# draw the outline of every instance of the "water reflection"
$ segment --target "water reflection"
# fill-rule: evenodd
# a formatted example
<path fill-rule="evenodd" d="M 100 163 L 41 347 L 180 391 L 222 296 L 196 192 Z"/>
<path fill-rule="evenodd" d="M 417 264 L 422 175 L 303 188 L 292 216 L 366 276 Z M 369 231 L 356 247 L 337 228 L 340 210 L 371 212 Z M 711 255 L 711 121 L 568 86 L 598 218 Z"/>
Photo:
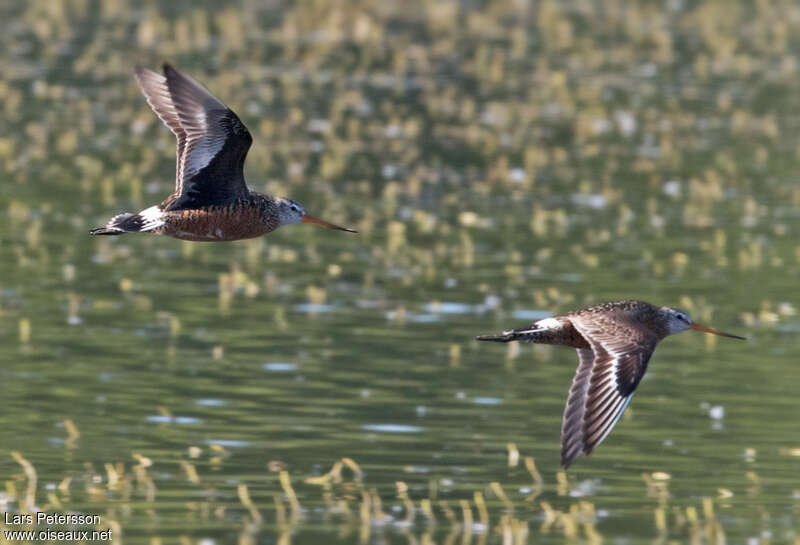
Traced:
<path fill-rule="evenodd" d="M 383 433 L 417 433 L 422 431 L 422 427 L 400 424 L 367 424 L 360 427 L 367 431 L 371 431 Z"/>

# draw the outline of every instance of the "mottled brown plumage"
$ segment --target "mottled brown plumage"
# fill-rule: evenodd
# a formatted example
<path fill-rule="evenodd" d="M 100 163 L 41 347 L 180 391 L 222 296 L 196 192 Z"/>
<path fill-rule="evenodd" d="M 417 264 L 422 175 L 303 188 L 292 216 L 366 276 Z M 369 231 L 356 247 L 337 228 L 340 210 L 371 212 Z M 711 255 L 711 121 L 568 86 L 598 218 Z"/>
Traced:
<path fill-rule="evenodd" d="M 184 240 L 197 241 L 230 241 L 258 237 L 274 230 L 279 223 L 275 207 L 271 200 L 261 195 L 251 193 L 246 197 L 224 205 L 211 205 L 198 209 L 168 210 L 163 213 L 164 225 L 155 230 L 158 234 L 163 234 Z"/>
<path fill-rule="evenodd" d="M 692 322 L 687 313 L 673 308 L 655 306 L 645 302 L 633 300 L 624 300 L 592 306 L 560 316 L 540 320 L 528 327 L 507 331 L 499 335 L 478 336 L 478 340 L 505 342 L 520 340 L 536 343 L 569 346 L 578 349 L 579 364 L 568 395 L 562 422 L 561 447 L 561 464 L 567 468 L 582 454 L 587 455 L 606 438 L 625 410 L 646 370 L 648 362 L 658 342 L 668 335 L 691 329 L 739 339 L 743 338 L 715 330 Z"/>
<path fill-rule="evenodd" d="M 307 215 L 300 204 L 287 198 L 264 195 L 249 190 L 244 179 L 244 162 L 252 141 L 250 133 L 235 113 L 215 97 L 200 83 L 165 64 L 163 75 L 144 68 L 136 68 L 136 77 L 149 105 L 176 137 L 176 190 L 160 204 L 134 214 L 121 214 L 111 219 L 106 226 L 90 231 L 96 235 L 118 235 L 127 232 L 148 232 L 193 241 L 228 241 L 256 237 L 270 232 L 283 225 L 302 222 L 313 223 L 334 229 L 356 232 Z"/>

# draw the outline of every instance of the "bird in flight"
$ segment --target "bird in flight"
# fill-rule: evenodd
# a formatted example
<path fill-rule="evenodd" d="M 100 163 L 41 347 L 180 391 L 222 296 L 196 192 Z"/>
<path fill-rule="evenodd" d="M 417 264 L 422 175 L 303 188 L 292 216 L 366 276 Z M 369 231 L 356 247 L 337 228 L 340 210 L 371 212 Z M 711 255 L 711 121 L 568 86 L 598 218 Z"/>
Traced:
<path fill-rule="evenodd" d="M 503 342 L 522 340 L 534 343 L 569 346 L 577 349 L 579 364 L 570 388 L 562 421 L 561 444 L 561 465 L 567 469 L 580 455 L 589 455 L 609 434 L 630 402 L 635 390 L 646 370 L 648 362 L 658 342 L 667 336 L 690 329 L 743 340 L 740 336 L 724 333 L 692 321 L 688 314 L 681 310 L 634 300 L 624 300 L 592 306 L 563 315 L 540 320 L 527 327 L 506 331 L 498 335 L 477 336 L 477 340 Z"/>
<path fill-rule="evenodd" d="M 176 190 L 161 203 L 136 213 L 125 213 L 115 216 L 105 226 L 89 231 L 94 235 L 119 235 L 129 232 L 147 232 L 193 241 L 230 241 L 256 237 L 266 234 L 284 225 L 304 222 L 349 232 L 357 231 L 327 222 L 307 214 L 301 204 L 288 198 L 265 195 L 249 190 L 244 178 L 244 163 L 252 141 L 252 136 L 236 114 L 194 79 L 180 72 L 168 64 L 164 64 L 162 74 L 138 66 L 135 71 L 137 80 L 151 108 L 177 138 Z"/>

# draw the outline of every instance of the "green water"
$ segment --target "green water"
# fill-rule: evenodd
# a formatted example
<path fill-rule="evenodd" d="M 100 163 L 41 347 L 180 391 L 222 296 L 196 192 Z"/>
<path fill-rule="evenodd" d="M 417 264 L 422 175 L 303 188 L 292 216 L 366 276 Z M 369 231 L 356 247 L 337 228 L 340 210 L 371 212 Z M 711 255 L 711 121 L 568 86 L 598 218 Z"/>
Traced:
<path fill-rule="evenodd" d="M 0 511 L 97 512 L 117 543 L 626 543 L 797 543 L 800 535 L 800 443 L 798 273 L 800 269 L 800 98 L 798 9 L 792 2 L 531 2 L 421 2 L 402 8 L 367 2 L 137 5 L 123 0 L 7 3 L 0 27 L 0 377 L 3 386 L 0 436 Z M 145 236 L 92 238 L 86 233 L 116 213 L 156 204 L 172 189 L 175 141 L 148 108 L 131 75 L 135 63 L 155 67 L 166 59 L 194 76 L 238 112 L 255 137 L 246 170 L 252 188 L 301 200 L 310 213 L 362 231 L 355 235 L 295 225 L 253 241 L 209 245 Z M 559 473 L 560 416 L 577 360 L 573 350 L 479 344 L 471 339 L 590 303 L 629 297 L 685 308 L 699 321 L 749 338 L 746 343 L 685 332 L 660 344 L 625 418 L 594 455 Z M 345 457 L 362 472 L 344 466 L 340 478 L 316 481 Z M 540 483 L 524 465 L 532 456 Z"/>

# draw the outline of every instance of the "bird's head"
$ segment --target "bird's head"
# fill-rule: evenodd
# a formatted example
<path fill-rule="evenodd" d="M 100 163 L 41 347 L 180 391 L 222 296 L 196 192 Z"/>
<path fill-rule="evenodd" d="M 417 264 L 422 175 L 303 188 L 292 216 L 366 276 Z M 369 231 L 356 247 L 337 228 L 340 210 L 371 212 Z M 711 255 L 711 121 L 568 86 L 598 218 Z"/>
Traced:
<path fill-rule="evenodd" d="M 277 206 L 279 220 L 281 225 L 297 223 L 312 223 L 333 229 L 356 233 L 357 231 L 349 228 L 345 228 L 325 221 L 309 215 L 305 211 L 301 204 L 288 198 L 279 197 L 275 199 Z"/>
<path fill-rule="evenodd" d="M 742 340 L 747 340 L 743 337 L 723 332 L 694 322 L 686 311 L 669 307 L 662 307 L 662 311 L 666 319 L 666 328 L 669 335 L 681 332 L 690 329 L 704 332 L 726 337 L 734 338 Z"/>

